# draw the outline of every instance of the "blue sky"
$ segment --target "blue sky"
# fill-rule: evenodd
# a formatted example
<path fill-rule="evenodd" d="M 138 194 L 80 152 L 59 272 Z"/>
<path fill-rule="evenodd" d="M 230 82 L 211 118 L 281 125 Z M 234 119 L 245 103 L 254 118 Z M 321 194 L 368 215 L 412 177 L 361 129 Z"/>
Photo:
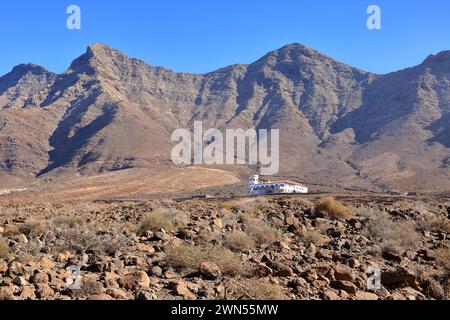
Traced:
<path fill-rule="evenodd" d="M 62 72 L 68 67 L 71 61 L 83 53 L 87 45 L 97 42 L 103 42 L 151 64 L 170 68 L 176 71 L 200 73 L 211 71 L 230 64 L 252 62 L 268 52 L 289 43 L 298 42 L 308 45 L 341 61 L 368 71 L 385 73 L 418 64 L 430 54 L 450 49 L 450 0 L 340 0 L 159 0 L 94 0 L 39 0 L 1 1 L 0 8 L 0 74 L 5 74 L 15 65 L 26 62 L 35 62 L 55 72 Z M 382 30 L 367 30 L 366 25 L 366 10 L 369 4 L 380 5 L 382 12 Z M 79 5 L 82 13 L 82 30 L 68 30 L 66 26 L 66 8 L 72 4 Z"/>

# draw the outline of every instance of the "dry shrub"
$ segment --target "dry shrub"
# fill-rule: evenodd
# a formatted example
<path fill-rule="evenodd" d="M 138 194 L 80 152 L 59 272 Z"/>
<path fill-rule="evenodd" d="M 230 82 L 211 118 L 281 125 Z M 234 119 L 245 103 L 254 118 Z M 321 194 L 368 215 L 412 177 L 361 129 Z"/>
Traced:
<path fill-rule="evenodd" d="M 238 259 L 230 250 L 220 247 L 214 247 L 209 253 L 209 260 L 217 264 L 221 270 L 223 274 L 231 276 L 235 276 L 244 272 L 244 266 L 241 260 Z"/>
<path fill-rule="evenodd" d="M 93 279 L 86 278 L 82 280 L 81 285 L 80 292 L 83 296 L 98 295 L 103 293 L 104 289 L 104 287 L 102 283 Z"/>
<path fill-rule="evenodd" d="M 238 201 L 235 208 L 240 211 L 249 212 L 271 208 L 273 207 L 266 198 L 258 197 L 257 198 L 245 199 Z"/>
<path fill-rule="evenodd" d="M 146 231 L 158 231 L 162 229 L 168 232 L 173 232 L 179 227 L 187 224 L 187 219 L 186 215 L 182 212 L 178 210 L 168 208 L 166 209 L 158 209 L 151 213 L 147 215 L 138 227 L 137 234 L 144 235 Z"/>
<path fill-rule="evenodd" d="M 42 235 L 46 232 L 46 228 L 44 224 L 40 221 L 29 221 L 19 226 L 19 232 L 24 234 L 29 237 L 41 236 Z"/>
<path fill-rule="evenodd" d="M 316 206 L 316 210 L 326 214 L 330 217 L 336 219 L 346 219 L 351 217 L 351 211 L 345 206 L 341 203 L 337 201 L 332 197 L 325 197 L 327 198 L 322 198 Z"/>
<path fill-rule="evenodd" d="M 206 206 L 206 202 L 203 200 L 198 199 L 193 201 L 193 205 L 197 206 L 201 206 L 202 207 Z"/>
<path fill-rule="evenodd" d="M 322 245 L 328 243 L 330 239 L 320 232 L 321 231 L 315 230 L 308 230 L 303 236 L 302 238 L 305 243 L 309 244 Z"/>
<path fill-rule="evenodd" d="M 383 251 L 395 251 L 399 252 L 409 250 L 415 250 L 419 246 L 421 239 L 419 234 L 416 229 L 416 225 L 412 222 L 400 221 L 394 221 L 384 214 L 383 216 L 373 220 L 371 220 L 364 233 L 373 241 L 377 242 L 382 247 Z"/>
<path fill-rule="evenodd" d="M 233 280 L 227 288 L 227 299 L 234 300 L 287 300 L 288 298 L 284 288 L 280 284 L 270 283 L 266 279 L 262 278 L 258 279 L 252 278 L 248 278 L 239 282 Z"/>
<path fill-rule="evenodd" d="M 104 252 L 111 255 L 118 251 L 121 251 L 129 245 L 129 240 L 118 232 L 115 234 L 99 233 L 91 226 L 85 225 L 74 229 L 68 229 L 56 230 L 56 235 L 59 241 L 56 249 L 60 252 L 68 250 L 72 252 L 77 252 L 77 253 L 89 250 L 96 250 Z"/>
<path fill-rule="evenodd" d="M 252 250 L 254 248 L 255 244 L 252 238 L 251 238 L 245 233 L 241 231 L 237 231 L 237 232 L 232 233 L 225 236 L 224 242 L 224 246 L 235 252 L 243 252 Z"/>
<path fill-rule="evenodd" d="M 54 218 L 52 221 L 54 227 L 61 228 L 75 228 L 84 224 L 84 220 L 80 217 L 70 216 L 61 216 Z"/>
<path fill-rule="evenodd" d="M 245 232 L 254 240 L 256 244 L 261 245 L 268 245 L 272 244 L 278 240 L 279 240 L 281 236 L 278 230 L 262 220 L 248 217 L 243 217 L 242 219 L 244 223 L 245 227 Z"/>
<path fill-rule="evenodd" d="M 437 264 L 443 267 L 448 272 L 450 272 L 450 248 L 448 247 L 444 248 L 440 248 L 436 250 L 433 254 L 434 259 L 436 260 Z"/>
<path fill-rule="evenodd" d="M 3 234 L 8 237 L 15 236 L 15 235 L 19 235 L 21 233 L 19 225 L 9 225 L 5 226 L 5 229 Z"/>
<path fill-rule="evenodd" d="M 198 231 L 196 241 L 197 239 L 197 244 L 215 244 L 221 240 L 222 236 L 222 230 L 215 228 L 211 230 L 210 226 L 205 222 L 199 224 L 200 230 Z"/>
<path fill-rule="evenodd" d="M 38 256 L 41 251 L 42 246 L 34 241 L 30 241 L 25 244 L 18 244 L 13 247 L 13 254 L 15 259 L 20 262 L 24 264 L 27 264 L 33 261 L 37 261 L 39 257 Z"/>
<path fill-rule="evenodd" d="M 237 228 L 239 228 L 238 217 L 238 216 L 232 213 L 228 210 L 224 209 L 221 210 L 222 221 L 224 226 L 229 226 L 234 229 Z"/>
<path fill-rule="evenodd" d="M 9 257 L 11 253 L 10 248 L 8 245 L 8 244 L 4 239 L 0 238 L 0 257 L 1 259 L 5 259 Z"/>
<path fill-rule="evenodd" d="M 386 240 L 380 243 L 379 252 L 377 253 L 386 254 L 400 256 L 404 253 L 405 249 L 405 248 L 400 245 L 398 240 Z"/>
<path fill-rule="evenodd" d="M 327 230 L 331 228 L 331 226 L 330 222 L 325 220 L 321 220 L 317 219 L 316 221 L 315 228 L 317 230 L 321 233 L 324 234 L 326 234 Z"/>
<path fill-rule="evenodd" d="M 431 213 L 425 213 L 423 219 L 424 217 L 423 221 L 418 222 L 419 228 L 420 230 L 425 231 L 441 231 L 446 233 L 450 233 L 450 220 L 446 217 L 442 215 L 438 215 Z"/>
<path fill-rule="evenodd" d="M 129 232 L 136 232 L 137 229 L 138 231 L 138 228 L 135 223 L 134 223 L 130 221 L 127 221 L 123 223 L 122 224 L 123 229 L 128 231 Z"/>
<path fill-rule="evenodd" d="M 355 214 L 355 215 L 370 219 L 376 218 L 382 216 L 386 214 L 387 213 L 379 208 L 375 208 L 366 206 L 361 206 L 357 207 L 353 206 L 348 206 L 349 210 Z"/>
<path fill-rule="evenodd" d="M 225 203 L 221 203 L 220 206 L 222 209 L 229 210 L 234 209 L 236 205 L 235 202 L 223 202 Z"/>
<path fill-rule="evenodd" d="M 243 263 L 239 260 L 236 257 L 231 251 L 220 247 L 212 247 L 195 246 L 183 245 L 178 247 L 172 247 L 168 248 L 165 260 L 168 265 L 169 266 L 179 271 L 189 272 L 193 272 L 197 271 L 202 262 L 206 262 L 207 261 L 216 263 L 223 274 L 233 276 L 240 274 L 244 271 Z"/>

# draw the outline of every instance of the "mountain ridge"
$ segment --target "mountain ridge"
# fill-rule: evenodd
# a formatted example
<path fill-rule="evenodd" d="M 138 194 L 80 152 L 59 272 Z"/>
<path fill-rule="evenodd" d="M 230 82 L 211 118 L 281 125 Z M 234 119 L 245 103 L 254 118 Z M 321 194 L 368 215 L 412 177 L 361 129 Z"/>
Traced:
<path fill-rule="evenodd" d="M 281 174 L 295 176 L 308 181 L 332 180 L 334 184 L 373 190 L 404 190 L 408 187 L 430 189 L 450 188 L 450 176 L 447 172 L 450 118 L 450 50 L 427 57 L 420 65 L 383 75 L 367 72 L 340 62 L 309 47 L 296 43 L 272 51 L 250 64 L 236 64 L 203 74 L 177 73 L 169 69 L 150 65 L 103 44 L 89 45 L 84 54 L 74 60 L 64 73 L 56 75 L 37 65 L 21 65 L 0 79 L 0 88 L 11 86 L 0 94 L 0 175 L 45 176 L 55 174 L 91 174 L 128 168 L 154 166 L 170 156 L 170 134 L 176 128 L 190 128 L 195 120 L 202 120 L 205 127 L 230 128 L 281 128 Z M 14 81 L 11 74 L 21 75 Z M 27 127 L 27 135 L 21 133 Z"/>

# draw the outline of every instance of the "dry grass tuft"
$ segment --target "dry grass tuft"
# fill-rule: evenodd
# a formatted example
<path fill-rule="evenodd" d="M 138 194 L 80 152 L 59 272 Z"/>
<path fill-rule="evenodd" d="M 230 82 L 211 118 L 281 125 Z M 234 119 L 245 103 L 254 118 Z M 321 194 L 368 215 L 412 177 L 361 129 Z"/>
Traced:
<path fill-rule="evenodd" d="M 166 263 L 171 267 L 179 271 L 189 272 L 193 272 L 197 271 L 202 262 L 210 261 L 217 264 L 224 275 L 234 276 L 244 272 L 244 267 L 242 262 L 236 258 L 236 256 L 230 251 L 224 248 L 218 247 L 207 247 L 183 245 L 181 246 L 168 248 L 166 258 Z"/>
<path fill-rule="evenodd" d="M 425 212 L 423 221 L 419 222 L 419 229 L 423 231 L 441 231 L 446 233 L 450 233 L 450 219 L 442 215 L 438 215 L 431 213 L 426 213 Z"/>
<path fill-rule="evenodd" d="M 331 240 L 330 239 L 319 231 L 317 230 L 308 230 L 302 238 L 304 242 L 308 244 L 323 245 L 329 242 Z"/>
<path fill-rule="evenodd" d="M 410 250 L 416 250 L 420 244 L 421 238 L 416 229 L 416 224 L 412 222 L 400 221 L 394 221 L 386 215 L 384 215 L 375 219 L 371 220 L 364 233 L 373 241 L 377 242 L 382 247 L 383 251 L 397 251 L 398 253 Z"/>
<path fill-rule="evenodd" d="M 52 221 L 54 227 L 61 228 L 75 228 L 80 226 L 84 224 L 84 220 L 80 217 L 72 216 L 61 216 L 54 218 Z"/>
<path fill-rule="evenodd" d="M 9 237 L 13 236 L 18 235 L 21 233 L 19 225 L 7 225 L 5 228 L 4 232 L 3 234 L 8 237 Z"/>
<path fill-rule="evenodd" d="M 379 208 L 375 208 L 363 205 L 364 206 L 357 206 L 359 207 L 352 206 L 348 206 L 349 210 L 350 210 L 357 216 L 363 217 L 368 219 L 372 219 L 377 218 L 386 214 L 387 213 Z"/>
<path fill-rule="evenodd" d="M 95 230 L 93 226 L 88 225 L 84 225 L 73 229 L 59 229 L 55 230 L 56 237 L 58 238 L 58 243 L 56 246 L 57 251 L 61 252 L 67 250 L 78 253 L 89 250 L 101 251 L 111 255 L 118 251 L 122 251 L 129 246 L 129 240 L 119 232 L 113 234 L 105 233 L 100 233 Z"/>
<path fill-rule="evenodd" d="M 41 236 L 42 235 L 46 232 L 46 228 L 43 222 L 39 221 L 29 221 L 19 226 L 19 232 L 24 234 L 29 237 Z"/>
<path fill-rule="evenodd" d="M 39 257 L 38 257 L 41 251 L 42 246 L 39 244 L 33 241 L 29 241 L 28 243 L 24 244 L 18 244 L 13 247 L 13 254 L 15 259 L 20 262 L 24 264 L 27 264 L 33 261 L 37 261 Z"/>
<path fill-rule="evenodd" d="M 5 259 L 9 257 L 11 253 L 10 248 L 7 243 L 4 239 L 0 238 L 0 257 L 1 259 Z"/>
<path fill-rule="evenodd" d="M 319 231 L 320 233 L 325 234 L 326 234 L 327 230 L 331 228 L 332 226 L 330 222 L 326 220 L 321 220 L 317 219 L 315 225 L 315 229 Z"/>
<path fill-rule="evenodd" d="M 279 240 L 280 240 L 281 236 L 279 231 L 267 223 L 262 220 L 253 218 L 245 217 L 245 215 L 242 219 L 244 223 L 245 228 L 245 232 L 254 240 L 256 244 L 261 245 L 270 245 Z"/>
<path fill-rule="evenodd" d="M 178 210 L 172 209 L 158 209 L 151 213 L 147 215 L 137 228 L 137 234 L 144 235 L 146 231 L 159 231 L 163 229 L 168 232 L 173 232 L 179 227 L 187 224 L 187 218 L 184 213 Z"/>
<path fill-rule="evenodd" d="M 227 210 L 231 210 L 235 208 L 236 204 L 233 202 L 222 202 L 224 203 L 220 203 L 220 207 L 223 209 Z"/>
<path fill-rule="evenodd" d="M 441 266 L 448 272 L 450 272 L 450 248 L 448 247 L 444 248 L 441 248 L 436 250 L 433 254 L 434 259 L 436 260 L 437 264 Z"/>
<path fill-rule="evenodd" d="M 252 250 L 254 248 L 255 244 L 254 240 L 251 238 L 245 233 L 241 231 L 237 231 L 237 232 L 232 233 L 225 236 L 224 242 L 224 246 L 235 252 L 243 252 Z"/>
<path fill-rule="evenodd" d="M 284 288 L 280 284 L 270 283 L 266 279 L 262 278 L 259 279 L 251 278 L 238 282 L 234 281 L 227 287 L 227 291 L 230 290 L 230 295 L 226 298 L 233 300 L 287 300 L 288 298 Z"/>
<path fill-rule="evenodd" d="M 330 218 L 339 219 L 347 219 L 351 217 L 352 215 L 351 211 L 345 206 L 341 203 L 337 201 L 332 197 L 325 197 L 327 198 L 322 198 L 316 206 L 316 210 L 327 214 Z"/>

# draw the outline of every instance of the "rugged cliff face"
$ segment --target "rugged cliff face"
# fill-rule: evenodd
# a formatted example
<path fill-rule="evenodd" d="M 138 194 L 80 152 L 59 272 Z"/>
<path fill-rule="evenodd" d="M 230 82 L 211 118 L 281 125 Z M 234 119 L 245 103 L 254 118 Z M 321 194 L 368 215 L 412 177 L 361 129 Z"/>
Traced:
<path fill-rule="evenodd" d="M 450 190 L 450 51 L 431 56 L 418 66 L 386 75 L 376 75 L 347 66 L 303 45 L 292 44 L 270 53 L 250 65 L 234 65 L 204 75 L 182 74 L 149 65 L 102 44 L 89 46 L 85 54 L 75 60 L 65 74 L 55 75 L 36 65 L 21 65 L 0 79 L 0 176 L 42 176 L 54 174 L 95 173 L 132 167 L 157 167 L 166 163 L 170 156 L 170 135 L 175 128 L 190 127 L 195 120 L 202 120 L 205 127 L 228 128 L 281 128 L 281 174 L 299 177 L 305 181 L 375 190 L 404 190 L 419 189 L 437 191 Z"/>

